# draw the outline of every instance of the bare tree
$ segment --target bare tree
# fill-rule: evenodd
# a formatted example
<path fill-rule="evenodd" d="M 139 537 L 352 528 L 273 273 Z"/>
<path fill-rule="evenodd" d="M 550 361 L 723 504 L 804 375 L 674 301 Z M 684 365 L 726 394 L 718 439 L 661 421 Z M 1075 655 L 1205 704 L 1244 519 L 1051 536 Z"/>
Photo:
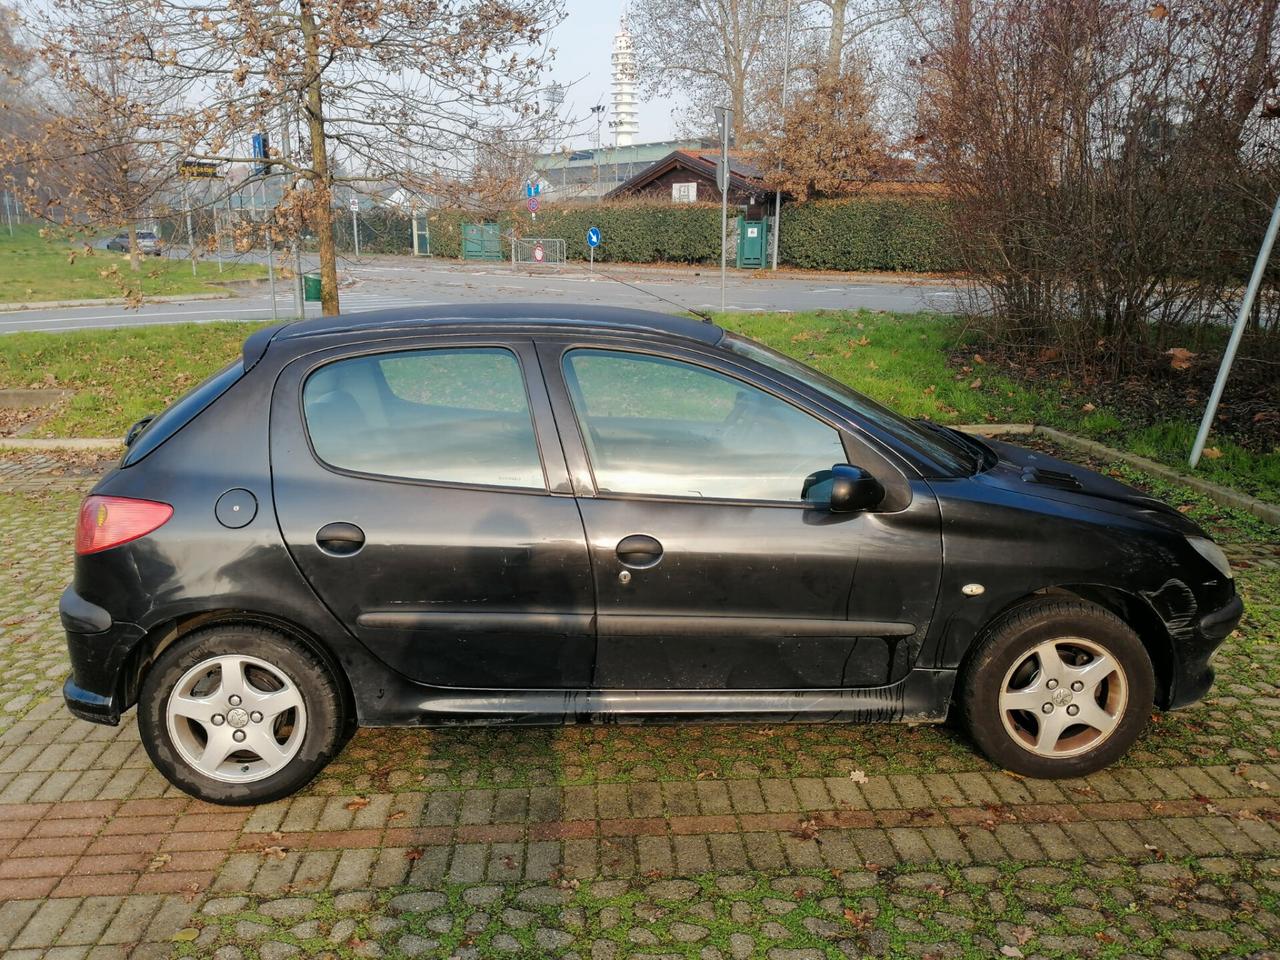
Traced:
<path fill-rule="evenodd" d="M 0 143 L 0 153 L 10 165 L 25 170 L 22 182 L 17 185 L 31 211 L 39 215 L 103 226 L 127 228 L 130 238 L 130 264 L 133 271 L 141 270 L 136 228 L 174 179 L 175 169 L 151 118 L 165 103 L 151 99 L 166 92 L 162 86 L 148 84 L 120 59 L 114 44 L 105 41 L 124 25 L 113 15 L 102 21 L 82 24 L 81 36 L 89 40 L 71 54 L 57 46 L 39 46 L 22 100 L 11 108 L 11 115 L 22 128 L 22 135 Z"/>
<path fill-rule="evenodd" d="M 309 225 L 318 238 L 325 314 L 339 312 L 336 249 L 331 226 L 335 183 L 355 188 L 392 183 L 430 194 L 433 180 L 453 176 L 453 157 L 481 146 L 540 143 L 547 123 L 536 96 L 553 52 L 544 44 L 548 30 L 563 18 L 562 0 L 460 0 L 447 4 L 402 0 L 277 0 L 265 4 L 240 0 L 49 0 L 52 12 L 47 41 L 70 56 L 84 40 L 81 25 L 113 13 L 129 23 L 116 39 L 120 60 L 147 83 L 178 83 L 182 93 L 153 119 L 165 131 L 173 154 L 198 159 L 253 163 L 248 133 L 290 131 L 294 150 L 272 156 L 272 168 L 290 178 L 284 219 Z"/>
<path fill-rule="evenodd" d="M 1276 137 L 1265 120 L 1278 77 L 1275 0 L 1181 2 L 1176 9 L 1146 0 L 1082 0 L 1066 5 L 1046 0 L 949 0 L 925 29 L 932 47 L 923 60 L 922 134 L 954 198 L 957 249 L 986 290 L 997 332 L 1013 344 L 1051 346 L 1083 362 L 1105 361 L 1114 372 L 1129 366 L 1142 350 L 1194 322 L 1211 323 L 1220 303 L 1235 296 L 1280 183 Z"/>
<path fill-rule="evenodd" d="M 703 130 L 710 126 L 713 106 L 724 104 L 734 109 L 734 138 L 740 143 L 758 115 L 759 90 L 771 82 L 776 83 L 777 73 L 767 69 L 770 52 L 782 46 L 785 0 L 696 0 L 692 3 L 681 0 L 636 0 L 629 13 L 638 59 L 648 67 L 641 81 L 645 93 L 651 97 L 679 92 L 690 97 L 696 128 Z"/>

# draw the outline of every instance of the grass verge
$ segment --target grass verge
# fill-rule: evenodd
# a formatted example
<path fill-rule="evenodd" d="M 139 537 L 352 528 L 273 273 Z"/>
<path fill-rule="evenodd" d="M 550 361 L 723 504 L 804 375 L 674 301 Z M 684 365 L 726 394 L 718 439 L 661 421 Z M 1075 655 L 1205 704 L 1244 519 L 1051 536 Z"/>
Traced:
<path fill-rule="evenodd" d="M 1184 470 L 1196 424 L 1190 419 L 1148 425 L 1132 422 L 1124 409 L 1087 404 L 1069 382 L 1057 379 L 1029 380 L 970 354 L 960 366 L 950 360 L 964 343 L 958 326 L 933 314 L 902 315 L 859 311 L 785 314 L 726 314 L 719 322 L 808 363 L 906 415 L 928 417 L 941 423 L 1037 422 L 1087 436 Z M 73 389 L 76 396 L 36 431 L 39 436 L 116 436 L 141 416 L 155 412 L 207 374 L 230 360 L 255 325 L 225 322 L 47 334 L 26 332 L 0 339 L 0 386 L 50 385 Z M 1202 461 L 1198 474 L 1209 480 L 1280 503 L 1280 450 L 1253 450 L 1214 436 L 1211 442 L 1222 455 Z"/>
<path fill-rule="evenodd" d="M 941 423 L 1030 422 L 1052 426 L 1148 457 L 1187 472 L 1186 462 L 1198 424 L 1199 410 L 1188 410 L 1188 417 L 1151 424 L 1138 423 L 1121 407 L 1091 402 L 1088 394 L 1065 377 L 1029 378 L 1025 371 L 1004 370 L 972 351 L 964 351 L 965 335 L 957 325 L 933 315 L 822 311 L 814 313 L 776 314 L 728 314 L 717 318 L 722 324 L 803 361 L 910 417 L 927 417 Z M 1280 502 L 1280 450 L 1253 450 L 1213 435 L 1209 442 L 1218 455 L 1204 458 L 1196 472 L 1204 478 L 1272 502 Z M 952 364 L 950 357 L 962 353 L 967 357 L 963 365 Z"/>
<path fill-rule="evenodd" d="M 219 289 L 213 282 L 249 279 L 265 276 L 265 268 L 256 264 L 226 263 L 220 272 L 215 260 L 199 260 L 194 277 L 190 260 L 144 257 L 140 272 L 132 273 L 127 255 L 99 249 L 86 251 L 83 244 L 71 244 L 41 237 L 33 225 L 22 225 L 11 238 L 6 230 L 0 231 L 0 302 L 12 303 L 125 297 L 126 298 L 215 292 Z"/>

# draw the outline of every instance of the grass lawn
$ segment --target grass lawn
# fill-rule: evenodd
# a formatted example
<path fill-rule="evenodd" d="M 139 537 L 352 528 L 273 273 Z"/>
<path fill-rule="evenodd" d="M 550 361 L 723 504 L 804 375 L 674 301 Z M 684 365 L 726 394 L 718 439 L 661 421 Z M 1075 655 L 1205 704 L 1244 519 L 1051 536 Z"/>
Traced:
<path fill-rule="evenodd" d="M 37 228 L 29 224 L 15 227 L 15 236 L 10 238 L 6 229 L 0 229 L 0 302 L 24 302 L 183 294 L 213 292 L 219 289 L 212 281 L 238 280 L 266 276 L 262 265 L 226 263 L 220 273 L 215 259 L 197 261 L 197 275 L 193 277 L 190 260 L 143 257 L 141 271 L 131 272 L 127 255 L 99 249 L 85 253 L 83 244 L 69 244 L 59 240 L 42 238 Z"/>
<path fill-rule="evenodd" d="M 721 323 L 804 361 L 909 416 L 925 416 L 944 423 L 1033 422 L 1054 426 L 1182 468 L 1197 424 L 1189 419 L 1142 427 L 1126 422 L 1124 410 L 1101 407 L 1087 412 L 1071 385 L 1046 378 L 1034 390 L 1024 381 L 971 357 L 962 368 L 951 366 L 947 359 L 962 335 L 954 324 L 933 314 L 899 315 L 867 313 L 731 314 L 719 318 Z M 50 385 L 73 389 L 76 395 L 31 435 L 38 436 L 120 436 L 134 420 L 160 409 L 207 374 L 231 360 L 255 325 L 225 322 L 53 334 L 23 333 L 0 338 L 0 386 Z M 1260 452 L 1212 436 L 1221 457 L 1201 461 L 1200 476 L 1280 503 L 1280 451 Z"/>
<path fill-rule="evenodd" d="M 863 311 L 783 314 L 729 314 L 716 318 L 721 324 L 797 358 L 910 417 L 928 417 L 940 423 L 1029 422 L 1055 427 L 1186 470 L 1186 462 L 1197 428 L 1200 409 L 1190 410 L 1188 418 L 1141 426 L 1126 418 L 1126 410 L 1090 403 L 1090 397 L 1064 378 L 1043 378 L 1032 389 L 1024 378 L 1011 376 L 969 351 L 963 367 L 949 365 L 948 356 L 965 342 L 958 326 L 932 314 L 899 315 Z M 1196 475 L 1272 502 L 1280 502 L 1280 450 L 1253 451 L 1211 433 L 1209 443 L 1221 456 L 1202 459 Z"/>

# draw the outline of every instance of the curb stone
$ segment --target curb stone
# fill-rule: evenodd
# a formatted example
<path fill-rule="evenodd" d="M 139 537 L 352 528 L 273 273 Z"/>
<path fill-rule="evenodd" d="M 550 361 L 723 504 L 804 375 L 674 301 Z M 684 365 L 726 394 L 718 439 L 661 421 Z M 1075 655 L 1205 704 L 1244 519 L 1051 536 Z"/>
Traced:
<path fill-rule="evenodd" d="M 0 314 L 30 310 L 95 306 L 113 306 L 128 305 L 130 301 L 120 297 L 65 300 L 0 303 Z M 148 304 L 161 303 L 183 303 L 191 301 L 232 299 L 236 295 L 231 292 L 212 292 L 177 295 L 145 296 L 143 302 Z M 227 285 L 233 282 L 228 280 Z"/>

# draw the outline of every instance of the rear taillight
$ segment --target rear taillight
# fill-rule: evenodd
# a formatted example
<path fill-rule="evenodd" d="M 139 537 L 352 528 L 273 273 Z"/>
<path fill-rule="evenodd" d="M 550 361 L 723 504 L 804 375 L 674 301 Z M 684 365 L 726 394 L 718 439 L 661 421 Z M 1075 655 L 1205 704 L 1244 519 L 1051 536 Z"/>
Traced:
<path fill-rule="evenodd" d="M 169 504 L 139 499 L 95 495 L 87 497 L 81 506 L 76 531 L 75 550 L 78 555 L 91 554 L 135 540 L 157 529 L 169 520 L 174 510 Z"/>

